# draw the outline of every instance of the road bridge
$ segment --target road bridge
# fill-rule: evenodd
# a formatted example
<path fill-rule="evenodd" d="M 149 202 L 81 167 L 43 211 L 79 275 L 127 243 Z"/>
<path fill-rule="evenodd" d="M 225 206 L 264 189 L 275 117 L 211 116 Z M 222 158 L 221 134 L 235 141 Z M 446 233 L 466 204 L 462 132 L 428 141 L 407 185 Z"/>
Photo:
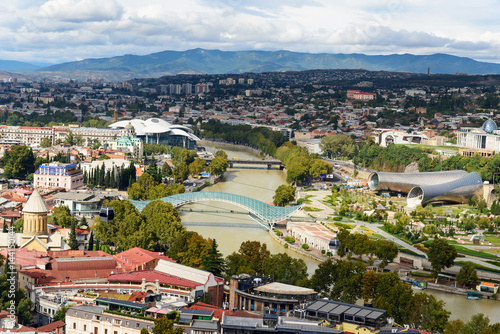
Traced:
<path fill-rule="evenodd" d="M 161 198 L 162 201 L 169 202 L 176 208 L 180 207 L 186 204 L 203 201 L 218 201 L 232 204 L 247 210 L 249 215 L 270 230 L 274 228 L 275 223 L 290 216 L 303 208 L 301 205 L 281 207 L 271 205 L 255 199 L 240 195 L 220 192 L 191 192 L 187 193 L 178 194 Z M 146 201 L 130 200 L 131 203 L 140 211 L 152 201 Z"/>
<path fill-rule="evenodd" d="M 260 160 L 246 159 L 242 160 L 238 159 L 228 159 L 228 163 L 230 168 L 234 168 L 234 164 L 249 165 L 267 165 L 267 166 L 269 170 L 272 166 L 276 166 L 281 169 L 285 168 L 284 167 L 283 163 L 279 160 Z M 208 159 L 204 159 L 209 165 L 213 158 L 206 158 Z"/>

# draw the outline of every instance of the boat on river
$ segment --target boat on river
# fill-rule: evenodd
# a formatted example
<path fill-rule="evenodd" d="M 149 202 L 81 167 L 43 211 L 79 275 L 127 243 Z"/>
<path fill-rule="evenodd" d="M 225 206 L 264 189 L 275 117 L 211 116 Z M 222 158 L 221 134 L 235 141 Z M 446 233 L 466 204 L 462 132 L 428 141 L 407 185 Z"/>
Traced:
<path fill-rule="evenodd" d="M 467 295 L 466 298 L 470 300 L 475 300 L 482 299 L 482 294 L 480 292 L 476 291 L 467 291 Z"/>

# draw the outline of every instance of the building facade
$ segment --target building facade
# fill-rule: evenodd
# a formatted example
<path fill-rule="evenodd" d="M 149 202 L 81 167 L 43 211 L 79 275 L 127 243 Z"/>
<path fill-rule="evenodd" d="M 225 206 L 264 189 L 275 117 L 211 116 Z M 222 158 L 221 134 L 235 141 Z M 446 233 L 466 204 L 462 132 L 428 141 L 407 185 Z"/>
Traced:
<path fill-rule="evenodd" d="M 83 172 L 79 169 L 75 163 L 71 164 L 64 164 L 58 162 L 54 162 L 40 165 L 34 176 L 34 188 L 64 188 L 67 190 L 77 189 L 83 186 Z"/>
<path fill-rule="evenodd" d="M 142 159 L 144 156 L 144 143 L 140 139 L 136 137 L 131 137 L 123 136 L 118 139 L 107 141 L 102 146 L 107 149 L 117 150 L 124 153 L 128 153 L 135 159 Z"/>
<path fill-rule="evenodd" d="M 58 140 L 63 142 L 70 131 L 74 134 L 82 137 L 82 145 L 90 145 L 95 142 L 100 142 L 102 143 L 108 140 L 114 140 L 123 136 L 134 136 L 134 129 L 129 127 L 129 128 L 118 129 L 98 128 L 76 127 L 78 126 L 64 127 L 59 126 L 49 127 L 8 126 L 0 126 L 0 135 L 3 140 L 10 140 L 23 143 L 29 146 L 39 146 L 42 141 L 46 138 L 48 138 L 53 146 Z"/>
<path fill-rule="evenodd" d="M 464 127 L 459 130 L 457 136 L 457 146 L 473 149 L 483 149 L 498 152 L 500 151 L 500 130 L 498 130 L 496 123 L 492 120 L 488 120 L 479 128 Z"/>
<path fill-rule="evenodd" d="M 104 307 L 94 306 L 76 306 L 68 309 L 66 316 L 66 334 L 140 334 L 141 330 L 144 328 L 151 332 L 154 325 L 154 321 L 128 317 L 125 315 L 121 315 L 106 313 Z"/>

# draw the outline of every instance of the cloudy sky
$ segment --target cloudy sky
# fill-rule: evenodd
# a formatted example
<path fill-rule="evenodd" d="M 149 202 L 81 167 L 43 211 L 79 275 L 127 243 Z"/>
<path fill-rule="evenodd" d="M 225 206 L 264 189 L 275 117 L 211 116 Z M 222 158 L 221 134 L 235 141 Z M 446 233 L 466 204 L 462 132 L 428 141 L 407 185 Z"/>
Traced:
<path fill-rule="evenodd" d="M 129 54 L 142 55 L 165 50 L 183 50 L 197 48 L 228 50 L 286 50 L 308 52 L 385 54 L 402 53 L 422 54 L 445 53 L 500 63 L 500 2 L 494 0 L 269 0 L 3 0 L 0 5 L 0 58 L 41 63 L 50 63 Z"/>

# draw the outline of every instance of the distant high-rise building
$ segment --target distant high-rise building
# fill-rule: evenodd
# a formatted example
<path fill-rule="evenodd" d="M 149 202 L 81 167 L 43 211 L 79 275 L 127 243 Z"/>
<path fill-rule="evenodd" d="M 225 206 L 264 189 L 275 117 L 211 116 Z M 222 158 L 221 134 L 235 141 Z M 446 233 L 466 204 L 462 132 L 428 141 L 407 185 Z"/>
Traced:
<path fill-rule="evenodd" d="M 182 86 L 182 90 L 185 95 L 191 95 L 192 93 L 192 84 L 188 83 L 184 83 Z"/>

